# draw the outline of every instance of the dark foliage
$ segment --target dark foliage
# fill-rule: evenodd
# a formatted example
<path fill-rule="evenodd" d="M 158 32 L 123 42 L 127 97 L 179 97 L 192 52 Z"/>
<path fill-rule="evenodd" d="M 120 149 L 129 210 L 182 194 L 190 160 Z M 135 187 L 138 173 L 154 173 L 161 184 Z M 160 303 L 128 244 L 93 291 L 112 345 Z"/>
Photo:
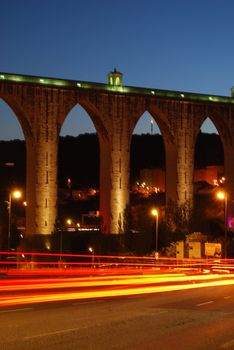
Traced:
<path fill-rule="evenodd" d="M 65 137 L 60 137 L 58 157 L 59 173 L 59 187 L 65 187 L 68 178 L 71 179 L 73 188 L 92 187 L 97 188 L 99 185 L 99 146 L 98 139 L 96 134 L 83 134 L 76 137 L 67 136 Z"/>
<path fill-rule="evenodd" d="M 132 135 L 130 163 L 131 173 L 131 182 L 134 183 L 138 179 L 140 174 L 140 170 L 144 168 L 165 168 L 165 151 L 162 136 L 158 134 L 154 135 L 146 134 L 141 135 Z"/>
<path fill-rule="evenodd" d="M 26 174 L 26 152 L 25 141 L 17 140 L 12 140 L 10 141 L 0 141 L 0 167 L 1 169 L 0 174 L 1 184 L 0 186 L 6 189 L 13 186 L 20 187 L 24 187 Z"/>
<path fill-rule="evenodd" d="M 58 154 L 58 163 L 59 167 L 58 176 L 59 187 L 66 187 L 67 179 L 71 178 L 73 188 L 92 187 L 99 187 L 99 142 L 96 134 L 82 134 L 76 137 L 68 136 L 60 138 Z M 145 168 L 165 168 L 165 153 L 163 140 L 161 135 L 156 135 L 144 134 L 142 135 L 133 135 L 132 138 L 130 154 L 131 180 L 132 183 L 139 178 L 140 169 Z M 0 141 L 1 187 L 7 188 L 13 185 L 22 187 L 25 183 L 26 171 L 26 158 L 25 141 L 14 140 L 12 141 Z M 219 136 L 216 134 L 207 134 L 199 133 L 197 140 L 195 154 L 195 167 L 202 167 L 208 165 L 219 165 L 223 164 L 223 150 Z M 14 167 L 6 167 L 4 163 L 14 163 Z"/>

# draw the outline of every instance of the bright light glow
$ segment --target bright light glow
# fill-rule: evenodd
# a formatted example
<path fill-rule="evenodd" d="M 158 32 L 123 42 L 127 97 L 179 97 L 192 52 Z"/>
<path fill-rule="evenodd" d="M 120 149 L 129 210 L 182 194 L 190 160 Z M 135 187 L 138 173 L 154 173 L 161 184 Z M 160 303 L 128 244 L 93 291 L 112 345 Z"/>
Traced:
<path fill-rule="evenodd" d="M 16 190 L 12 192 L 12 196 L 16 199 L 17 199 L 21 198 L 22 194 L 22 192 L 18 190 Z"/>
<path fill-rule="evenodd" d="M 152 209 L 151 214 L 154 216 L 158 216 L 158 210 L 156 209 Z"/>
<path fill-rule="evenodd" d="M 224 200 L 226 196 L 225 197 L 225 192 L 221 191 L 217 192 L 217 195 L 216 195 L 218 199 L 223 200 Z"/>
<path fill-rule="evenodd" d="M 145 294 L 199 288 L 221 286 L 234 284 L 234 275 L 227 275 L 224 279 L 217 274 L 192 275 L 188 276 L 184 274 L 162 274 L 153 273 L 134 275 L 135 274 L 122 275 L 121 271 L 108 276 L 92 276 L 76 278 L 45 278 L 5 279 L 0 282 L 1 286 L 0 306 L 12 306 L 16 305 L 67 300 L 79 300 L 93 298 L 101 298 L 122 296 L 131 295 L 140 295 Z"/>
<path fill-rule="evenodd" d="M 71 219 L 67 219 L 66 222 L 69 226 L 70 225 L 72 224 L 72 220 Z"/>

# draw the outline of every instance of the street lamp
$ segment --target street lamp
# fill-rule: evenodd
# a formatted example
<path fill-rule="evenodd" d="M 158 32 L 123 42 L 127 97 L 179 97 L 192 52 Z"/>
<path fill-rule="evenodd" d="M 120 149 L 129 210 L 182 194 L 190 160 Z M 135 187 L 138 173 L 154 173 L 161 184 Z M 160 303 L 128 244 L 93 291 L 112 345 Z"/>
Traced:
<path fill-rule="evenodd" d="M 158 249 L 158 210 L 156 209 L 152 209 L 151 213 L 154 217 L 155 215 L 155 238 L 156 242 L 155 243 L 155 257 L 157 260 L 159 256 Z"/>
<path fill-rule="evenodd" d="M 227 193 L 224 191 L 218 191 L 216 195 L 218 199 L 224 201 L 224 227 L 225 239 L 225 243 L 224 250 L 225 260 L 227 257 Z"/>
<path fill-rule="evenodd" d="M 66 221 L 66 222 L 69 227 L 72 223 L 72 221 L 69 217 Z"/>
<path fill-rule="evenodd" d="M 8 252 L 10 251 L 10 247 L 11 231 L 11 213 L 12 199 L 17 199 L 21 198 L 22 194 L 22 192 L 18 190 L 14 190 L 16 191 L 10 191 L 9 194 L 9 200 L 5 202 L 8 204 Z"/>
<path fill-rule="evenodd" d="M 88 248 L 88 249 L 91 254 L 92 252 L 92 264 L 94 268 L 94 249 L 91 247 Z"/>

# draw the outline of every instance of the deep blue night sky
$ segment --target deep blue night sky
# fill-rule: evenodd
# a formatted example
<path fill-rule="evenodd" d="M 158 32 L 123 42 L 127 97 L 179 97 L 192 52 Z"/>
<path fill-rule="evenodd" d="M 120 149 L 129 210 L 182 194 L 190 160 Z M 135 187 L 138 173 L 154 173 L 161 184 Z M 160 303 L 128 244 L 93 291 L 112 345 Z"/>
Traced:
<path fill-rule="evenodd" d="M 234 83 L 233 67 L 234 63 L 233 26 L 234 0 L 199 0 L 195 1 L 185 0 L 122 0 L 116 1 L 110 0 L 0 0 L 0 24 L 1 40 L 0 71 L 3 72 L 46 76 L 106 83 L 107 73 L 115 67 L 124 74 L 124 84 L 128 85 L 205 93 L 230 96 L 230 89 Z M 80 108 L 76 107 L 71 113 L 64 126 L 61 134 L 74 134 L 94 131 L 91 121 Z M 22 133 L 16 117 L 0 102 L 0 139 L 22 138 Z M 138 126 L 138 132 L 150 132 L 149 120 L 142 119 Z"/>

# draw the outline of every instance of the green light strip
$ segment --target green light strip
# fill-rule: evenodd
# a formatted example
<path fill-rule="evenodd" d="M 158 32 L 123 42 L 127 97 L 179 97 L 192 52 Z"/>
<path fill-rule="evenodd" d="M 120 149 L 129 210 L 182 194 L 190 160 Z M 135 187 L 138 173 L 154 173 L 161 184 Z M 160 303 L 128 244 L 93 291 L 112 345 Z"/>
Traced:
<path fill-rule="evenodd" d="M 66 80 L 54 78 L 43 77 L 39 77 L 24 75 L 20 75 L 5 73 L 0 73 L 0 81 L 7 81 L 19 83 L 25 83 L 48 86 L 53 86 L 67 88 L 79 89 L 100 90 L 124 94 L 144 95 L 148 95 L 158 97 L 174 98 L 184 100 L 195 100 L 213 102 L 234 103 L 234 98 L 232 97 L 220 96 L 203 94 L 186 92 L 175 91 L 155 89 L 144 88 L 140 87 L 120 86 L 113 86 L 105 84 L 81 81 L 70 80 Z"/>

